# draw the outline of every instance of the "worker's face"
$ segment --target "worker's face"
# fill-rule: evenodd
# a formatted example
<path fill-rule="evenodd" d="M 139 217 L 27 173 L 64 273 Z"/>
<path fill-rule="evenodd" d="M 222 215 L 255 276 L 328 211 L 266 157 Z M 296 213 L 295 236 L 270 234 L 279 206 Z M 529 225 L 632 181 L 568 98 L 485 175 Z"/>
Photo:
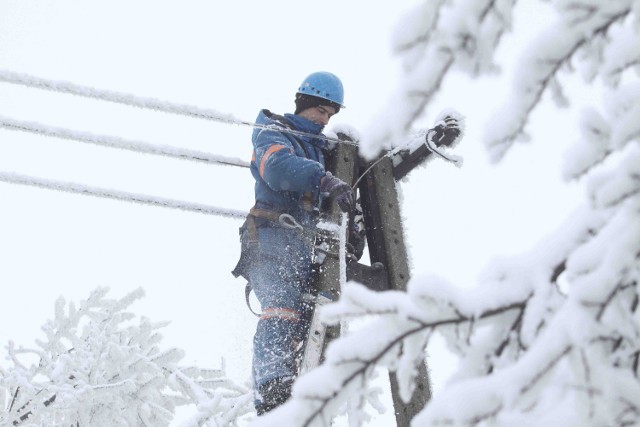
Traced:
<path fill-rule="evenodd" d="M 336 108 L 329 106 L 320 106 L 316 107 L 312 107 L 302 111 L 298 115 L 307 119 L 317 124 L 324 126 L 326 126 L 333 115 L 336 114 Z"/>

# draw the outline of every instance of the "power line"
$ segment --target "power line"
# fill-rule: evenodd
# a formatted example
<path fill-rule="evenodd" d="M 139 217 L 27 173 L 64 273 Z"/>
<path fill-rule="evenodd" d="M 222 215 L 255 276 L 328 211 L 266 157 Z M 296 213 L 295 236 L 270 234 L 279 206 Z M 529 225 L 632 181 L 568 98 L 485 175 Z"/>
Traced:
<path fill-rule="evenodd" d="M 358 144 L 354 142 L 346 141 L 335 138 L 307 133 L 273 125 L 263 125 L 236 118 L 230 114 L 224 114 L 212 109 L 207 109 L 186 104 L 174 103 L 157 99 L 157 98 L 140 97 L 127 93 L 97 89 L 92 87 L 79 85 L 68 81 L 51 80 L 25 74 L 0 69 L 0 81 L 46 90 L 70 94 L 83 97 L 95 99 L 146 109 L 224 123 L 278 131 L 295 135 L 321 139 L 337 143 Z"/>
<path fill-rule="evenodd" d="M 55 127 L 31 121 L 21 121 L 0 115 L 0 126 L 6 129 L 26 132 L 63 139 L 82 142 L 107 147 L 149 154 L 159 155 L 184 160 L 188 160 L 213 164 L 243 167 L 249 167 L 249 163 L 240 159 L 215 155 L 198 151 L 181 149 L 164 145 L 154 145 L 141 141 L 129 140 L 114 136 L 101 135 L 88 132 L 77 131 L 59 127 Z"/>
<path fill-rule="evenodd" d="M 145 205 L 156 206 L 175 209 L 202 214 L 219 216 L 237 219 L 245 219 L 247 212 L 178 200 L 108 189 L 69 182 L 59 181 L 0 171 L 0 181 L 11 184 L 24 185 L 45 189 L 90 196 L 134 203 Z"/>

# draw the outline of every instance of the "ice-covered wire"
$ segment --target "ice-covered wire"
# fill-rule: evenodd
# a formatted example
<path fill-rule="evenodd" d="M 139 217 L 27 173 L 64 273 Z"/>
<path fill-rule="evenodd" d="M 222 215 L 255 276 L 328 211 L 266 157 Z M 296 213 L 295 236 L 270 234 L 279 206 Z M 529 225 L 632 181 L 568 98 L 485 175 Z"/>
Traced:
<path fill-rule="evenodd" d="M 230 114 L 221 113 L 215 110 L 184 104 L 174 103 L 153 98 L 135 96 L 127 93 L 97 89 L 92 87 L 79 85 L 71 82 L 45 79 L 25 74 L 0 69 L 0 81 L 35 88 L 58 92 L 146 109 L 229 124 L 247 126 L 255 128 L 276 130 L 280 132 L 326 140 L 336 143 L 343 143 L 357 145 L 357 143 L 350 141 L 345 141 L 335 138 L 322 135 L 317 135 L 273 125 L 263 125 L 248 121 L 239 119 Z"/>
<path fill-rule="evenodd" d="M 52 180 L 8 172 L 4 172 L 0 171 L 0 182 L 12 184 L 31 186 L 46 189 L 91 196 L 134 203 L 145 205 L 157 206 L 210 215 L 239 219 L 245 219 L 247 212 L 178 200 L 121 191 L 90 186 L 82 184 Z"/>
<path fill-rule="evenodd" d="M 107 147 L 149 154 L 159 155 L 174 158 L 214 164 L 244 167 L 249 167 L 249 163 L 240 159 L 215 155 L 199 151 L 181 149 L 164 145 L 154 145 L 141 141 L 129 140 L 114 136 L 101 135 L 46 125 L 37 122 L 17 120 L 0 115 L 0 127 L 7 129 L 33 133 L 40 135 L 82 142 Z"/>
<path fill-rule="evenodd" d="M 363 178 L 368 174 L 370 170 L 383 160 L 384 158 L 389 157 L 389 153 L 387 153 L 380 158 L 374 162 L 359 176 L 355 182 L 352 187 L 353 190 L 357 189 L 358 185 Z"/>
<path fill-rule="evenodd" d="M 402 145 L 401 147 L 397 147 L 392 150 L 388 152 L 384 155 L 371 164 L 357 179 L 355 183 L 353 184 L 352 189 L 355 190 L 360 182 L 370 171 L 374 167 L 378 164 L 385 158 L 389 157 L 390 158 L 397 154 L 399 152 L 406 148 Z"/>

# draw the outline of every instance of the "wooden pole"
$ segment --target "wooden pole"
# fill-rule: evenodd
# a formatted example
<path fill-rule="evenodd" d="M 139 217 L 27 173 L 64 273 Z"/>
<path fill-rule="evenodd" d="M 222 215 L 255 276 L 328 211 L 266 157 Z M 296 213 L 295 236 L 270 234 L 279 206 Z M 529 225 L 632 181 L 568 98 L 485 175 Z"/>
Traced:
<path fill-rule="evenodd" d="M 364 215 L 370 259 L 372 264 L 378 262 L 383 264 L 386 270 L 388 282 L 388 289 L 405 291 L 410 276 L 400 210 L 392 161 L 388 158 L 384 158 L 370 170 L 360 184 L 361 203 Z M 426 403 L 431 397 L 431 389 L 426 360 L 424 364 L 419 365 L 416 388 L 410 401 L 406 404 L 400 397 L 397 379 L 395 373 L 389 373 L 392 397 L 394 404 L 397 426 L 402 427 L 408 427 L 412 418 L 423 409 Z"/>

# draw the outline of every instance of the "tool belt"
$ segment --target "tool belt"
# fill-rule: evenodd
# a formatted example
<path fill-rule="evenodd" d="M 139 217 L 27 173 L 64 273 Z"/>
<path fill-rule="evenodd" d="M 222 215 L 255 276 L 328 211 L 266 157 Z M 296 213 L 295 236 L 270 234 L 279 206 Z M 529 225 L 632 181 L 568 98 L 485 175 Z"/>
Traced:
<path fill-rule="evenodd" d="M 308 232 L 294 217 L 288 214 L 254 207 L 250 209 L 245 221 L 239 230 L 241 245 L 241 251 L 240 258 L 232 273 L 236 278 L 241 276 L 247 280 L 245 288 L 245 297 L 247 305 L 254 315 L 260 316 L 250 307 L 249 296 L 252 289 L 249 277 L 249 268 L 253 262 L 257 259 L 257 251 L 259 247 L 259 242 L 256 219 L 263 219 L 268 221 L 279 227 L 295 230 L 302 234 Z"/>
<path fill-rule="evenodd" d="M 254 252 L 259 246 L 259 242 L 257 228 L 256 219 L 264 219 L 272 223 L 277 226 L 298 231 L 301 234 L 305 235 L 314 234 L 309 230 L 305 229 L 294 217 L 289 214 L 253 207 L 250 210 L 245 221 L 239 230 L 241 242 L 241 255 L 237 265 L 232 272 L 235 278 L 242 276 L 248 280 L 247 269 L 251 261 L 255 259 Z"/>
<path fill-rule="evenodd" d="M 232 273 L 235 278 L 242 276 L 248 281 L 248 268 L 249 264 L 254 257 L 253 255 L 259 244 L 256 222 L 255 220 L 257 217 L 267 219 L 274 222 L 279 220 L 280 213 L 252 207 L 245 221 L 239 230 L 241 245 L 241 251 L 240 258 Z M 242 236 L 246 232 L 246 236 Z"/>

